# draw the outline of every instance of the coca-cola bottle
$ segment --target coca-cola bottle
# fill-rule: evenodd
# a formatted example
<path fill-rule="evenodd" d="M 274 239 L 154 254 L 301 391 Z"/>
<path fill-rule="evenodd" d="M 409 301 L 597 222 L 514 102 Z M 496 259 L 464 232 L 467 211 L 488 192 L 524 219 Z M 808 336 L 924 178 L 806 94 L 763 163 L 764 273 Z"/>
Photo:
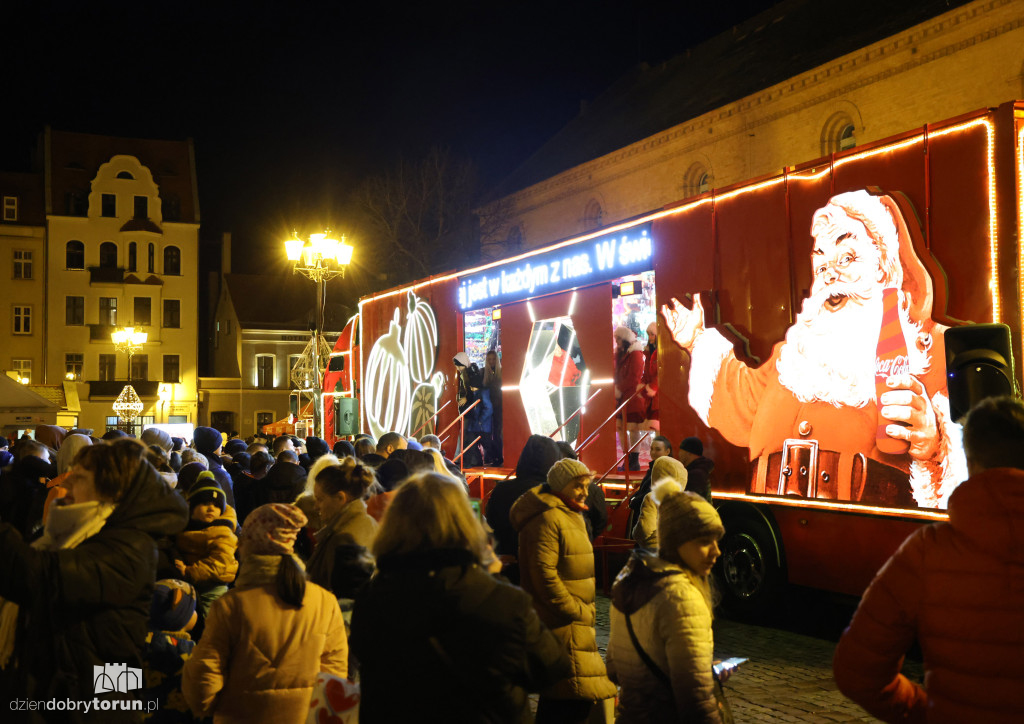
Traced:
<path fill-rule="evenodd" d="M 898 307 L 899 301 L 898 289 L 889 286 L 883 290 L 883 312 L 876 352 L 875 373 L 876 403 L 879 414 L 876 435 L 876 446 L 881 452 L 891 454 L 905 454 L 909 448 L 908 441 L 889 436 L 886 432 L 886 427 L 894 422 L 881 417 L 881 396 L 890 389 L 886 383 L 890 375 L 903 375 L 909 373 L 909 357 L 907 343 L 900 320 Z"/>

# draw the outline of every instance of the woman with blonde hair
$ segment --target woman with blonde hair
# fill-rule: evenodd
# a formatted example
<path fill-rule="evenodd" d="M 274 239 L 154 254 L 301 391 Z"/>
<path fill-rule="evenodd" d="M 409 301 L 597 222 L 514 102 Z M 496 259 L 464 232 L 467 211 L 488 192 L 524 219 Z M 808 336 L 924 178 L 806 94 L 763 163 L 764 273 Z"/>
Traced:
<path fill-rule="evenodd" d="M 661 501 L 657 509 L 658 529 L 658 551 L 636 549 L 612 588 L 611 631 L 606 660 L 609 676 L 620 685 L 618 724 L 678 721 L 718 724 L 729 719 L 720 707 L 713 674 L 712 600 L 709 573 L 719 554 L 718 541 L 725 531 L 717 511 L 700 494 L 683 491 L 678 481 L 666 479 L 656 483 L 651 492 Z"/>
<path fill-rule="evenodd" d="M 488 573 L 484 563 L 491 555 L 486 533 L 473 512 L 462 484 L 445 475 L 427 473 L 411 478 L 400 487 L 384 516 L 373 547 L 379 571 L 356 600 L 352 623 L 351 646 L 361 665 L 361 723 L 412 721 L 422 718 L 424 701 L 443 702 L 450 720 L 462 722 L 519 722 L 529 719 L 528 692 L 538 690 L 568 675 L 568 661 L 560 645 L 536 616 L 528 594 Z"/>

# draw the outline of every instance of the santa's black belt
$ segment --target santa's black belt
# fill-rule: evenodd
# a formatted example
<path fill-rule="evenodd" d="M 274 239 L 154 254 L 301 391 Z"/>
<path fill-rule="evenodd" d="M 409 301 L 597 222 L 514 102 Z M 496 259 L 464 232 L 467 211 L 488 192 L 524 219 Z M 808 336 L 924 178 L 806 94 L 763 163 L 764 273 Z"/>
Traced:
<path fill-rule="evenodd" d="M 751 463 L 751 492 L 758 493 L 851 501 L 904 507 L 915 505 L 910 489 L 908 473 L 896 467 L 880 462 L 861 453 L 831 451 L 820 449 L 816 440 L 790 439 L 784 442 L 783 450 L 764 455 Z"/>

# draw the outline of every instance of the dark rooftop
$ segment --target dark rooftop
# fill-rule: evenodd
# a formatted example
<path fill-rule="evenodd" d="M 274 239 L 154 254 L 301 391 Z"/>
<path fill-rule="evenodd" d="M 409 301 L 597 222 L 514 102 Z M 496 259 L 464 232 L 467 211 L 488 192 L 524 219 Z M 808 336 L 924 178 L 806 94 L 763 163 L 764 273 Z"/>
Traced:
<path fill-rule="evenodd" d="M 309 331 L 314 314 L 316 284 L 299 275 L 265 275 L 227 274 L 224 279 L 242 329 L 275 329 Z M 324 311 L 325 331 L 338 333 L 343 329 L 351 312 L 346 306 L 328 301 Z M 330 300 L 330 292 L 328 287 L 328 300 Z"/>
<path fill-rule="evenodd" d="M 498 186 L 491 195 L 497 199 L 728 104 L 904 30 L 967 3 L 971 0 L 858 0 L 849 4 L 826 0 L 784 0 L 768 10 L 656 67 L 638 66 L 614 83 Z"/>

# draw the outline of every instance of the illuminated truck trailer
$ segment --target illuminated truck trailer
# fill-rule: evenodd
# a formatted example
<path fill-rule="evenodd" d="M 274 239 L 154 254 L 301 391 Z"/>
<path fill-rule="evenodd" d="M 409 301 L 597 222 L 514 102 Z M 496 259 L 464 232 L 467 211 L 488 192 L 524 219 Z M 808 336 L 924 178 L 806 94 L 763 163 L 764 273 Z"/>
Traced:
<path fill-rule="evenodd" d="M 501 357 L 504 456 L 511 467 L 530 433 L 586 444 L 580 458 L 598 472 L 613 468 L 625 451 L 615 427 L 613 329 L 625 325 L 640 334 L 657 318 L 660 426 L 673 443 L 695 434 L 714 463 L 713 494 L 726 525 L 720 572 L 731 603 L 757 609 L 784 581 L 859 595 L 884 561 L 917 526 L 945 518 L 946 500 L 967 474 L 958 424 L 950 410 L 946 380 L 946 330 L 967 323 L 1004 323 L 1011 329 L 1013 354 L 1021 350 L 1022 186 L 1024 182 L 1024 104 L 1017 102 L 938 123 L 681 202 L 637 218 L 477 268 L 438 276 L 362 299 L 358 318 L 334 351 L 350 359 L 347 391 L 337 377 L 326 388 L 358 399 L 361 428 L 376 435 L 388 430 L 442 432 L 458 415 L 452 357 L 464 350 L 478 364 L 489 349 Z M 626 537 L 624 506 L 614 514 L 611 536 Z M 447 431 L 446 453 L 456 455 L 459 426 Z M 629 490 L 634 482 L 613 474 L 605 483 Z"/>

